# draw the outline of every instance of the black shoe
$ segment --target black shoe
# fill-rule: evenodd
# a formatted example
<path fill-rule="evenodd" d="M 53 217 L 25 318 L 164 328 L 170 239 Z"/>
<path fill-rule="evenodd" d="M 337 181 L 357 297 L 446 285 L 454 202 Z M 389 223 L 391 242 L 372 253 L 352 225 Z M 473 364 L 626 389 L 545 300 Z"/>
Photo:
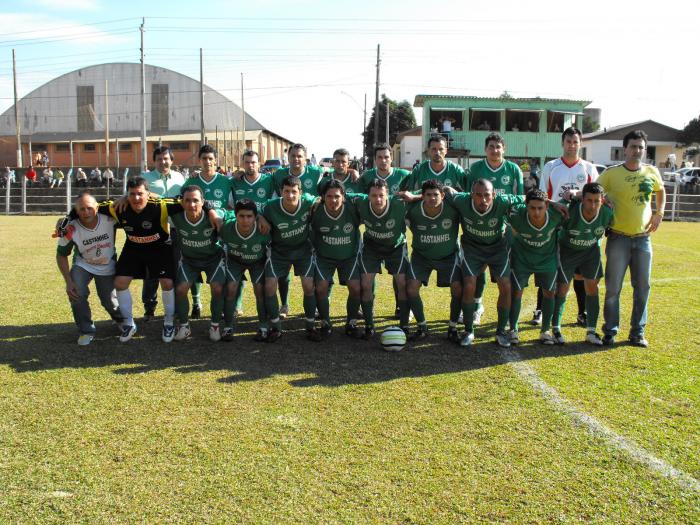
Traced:
<path fill-rule="evenodd" d="M 643 335 L 639 335 L 633 336 L 631 335 L 629 338 L 629 342 L 631 345 L 645 348 L 649 346 L 649 342 L 645 339 Z"/>
<path fill-rule="evenodd" d="M 360 336 L 360 330 L 358 326 L 356 324 L 346 323 L 345 325 L 344 332 L 346 336 L 353 338 L 359 338 Z"/>
<path fill-rule="evenodd" d="M 315 328 L 307 328 L 306 331 L 306 338 L 311 341 L 316 342 L 321 342 L 323 339 L 323 337 L 319 331 Z"/>
<path fill-rule="evenodd" d="M 376 333 L 374 328 L 372 327 L 365 327 L 364 332 L 363 336 L 362 334 L 362 339 L 366 340 L 370 340 L 374 337 L 375 333 Z"/>
<path fill-rule="evenodd" d="M 199 304 L 193 304 L 192 309 L 190 316 L 191 319 L 200 319 L 201 317 L 201 308 Z"/>
<path fill-rule="evenodd" d="M 427 327 L 423 327 L 419 326 L 416 331 L 411 336 L 410 334 L 409 340 L 413 341 L 417 341 L 425 339 L 428 337 L 428 332 Z"/>
<path fill-rule="evenodd" d="M 155 307 L 147 307 L 145 309 L 143 318 L 144 322 L 148 322 L 154 319 L 155 315 Z"/>
<path fill-rule="evenodd" d="M 540 310 L 535 310 L 533 313 L 533 317 L 531 321 L 530 320 L 530 324 L 537 326 L 541 326 L 542 322 L 542 311 Z"/>
<path fill-rule="evenodd" d="M 269 336 L 267 331 L 264 331 L 260 329 L 258 329 L 256 334 L 253 339 L 257 342 L 266 342 Z"/>
<path fill-rule="evenodd" d="M 397 306 L 396 306 L 394 314 L 394 319 L 400 319 L 400 308 Z"/>
<path fill-rule="evenodd" d="M 332 326 L 329 324 L 327 324 L 323 323 L 320 328 L 319 331 L 323 339 L 327 339 L 332 333 Z M 347 330 L 346 328 L 346 332 L 347 334 Z"/>
<path fill-rule="evenodd" d="M 267 338 L 264 340 L 268 343 L 273 343 L 275 342 L 281 337 L 282 333 L 281 331 L 275 328 L 271 328 L 268 333 Z"/>
<path fill-rule="evenodd" d="M 222 332 L 221 339 L 226 342 L 230 342 L 234 340 L 234 333 L 233 328 L 229 327 L 225 327 Z"/>
<path fill-rule="evenodd" d="M 458 330 L 456 327 L 450 327 L 449 329 L 448 327 L 447 337 L 448 341 L 458 344 L 459 344 L 461 339 L 460 338 Z"/>
<path fill-rule="evenodd" d="M 586 328 L 587 326 L 587 316 L 585 312 L 581 313 L 579 313 L 577 317 L 577 325 Z"/>
<path fill-rule="evenodd" d="M 610 346 L 614 345 L 615 341 L 615 336 L 611 335 L 605 334 L 602 340 L 604 346 Z"/>

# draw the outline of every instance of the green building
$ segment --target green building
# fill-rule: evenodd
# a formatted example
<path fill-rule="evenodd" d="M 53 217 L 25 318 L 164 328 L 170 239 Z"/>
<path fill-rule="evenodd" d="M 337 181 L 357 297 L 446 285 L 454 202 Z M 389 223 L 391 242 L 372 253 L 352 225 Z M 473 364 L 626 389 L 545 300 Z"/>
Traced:
<path fill-rule="evenodd" d="M 471 96 L 431 95 L 417 95 L 413 106 L 423 108 L 422 133 L 423 151 L 427 148 L 428 139 L 433 135 L 439 134 L 447 137 L 449 141 L 448 157 L 457 159 L 460 164 L 465 165 L 474 160 L 484 157 L 484 140 L 489 133 L 497 131 L 505 138 L 507 158 L 523 164 L 537 161 L 541 169 L 545 162 L 561 155 L 561 131 L 572 125 L 582 128 L 584 109 L 591 101 L 541 98 L 491 98 Z"/>

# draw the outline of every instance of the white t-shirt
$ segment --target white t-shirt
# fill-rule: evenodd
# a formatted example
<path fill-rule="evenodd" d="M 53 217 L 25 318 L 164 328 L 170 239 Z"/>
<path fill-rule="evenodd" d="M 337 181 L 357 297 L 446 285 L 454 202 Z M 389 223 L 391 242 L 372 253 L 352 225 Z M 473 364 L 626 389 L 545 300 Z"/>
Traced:
<path fill-rule="evenodd" d="M 113 275 L 115 271 L 115 220 L 105 215 L 97 214 L 98 222 L 94 229 L 89 229 L 82 225 L 78 219 L 70 221 L 66 229 L 66 236 L 58 238 L 58 252 L 62 255 L 67 255 L 72 247 L 77 251 L 73 264 L 78 266 L 95 275 Z"/>
<path fill-rule="evenodd" d="M 548 194 L 549 198 L 555 201 L 561 200 L 564 194 L 568 190 L 581 190 L 586 183 L 597 181 L 598 175 L 597 170 L 590 162 L 580 159 L 574 164 L 570 166 L 566 164 L 562 158 L 558 158 L 545 164 L 540 179 L 540 189 L 544 191 Z"/>

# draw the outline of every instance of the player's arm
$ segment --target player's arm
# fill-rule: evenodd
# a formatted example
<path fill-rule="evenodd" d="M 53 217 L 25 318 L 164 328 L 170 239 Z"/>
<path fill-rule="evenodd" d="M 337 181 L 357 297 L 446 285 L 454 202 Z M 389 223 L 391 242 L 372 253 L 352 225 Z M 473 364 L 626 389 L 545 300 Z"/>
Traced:
<path fill-rule="evenodd" d="M 74 283 L 70 274 L 70 267 L 68 257 L 72 250 L 74 245 L 73 241 L 67 241 L 63 242 L 60 242 L 57 248 L 56 257 L 57 266 L 66 284 L 66 292 L 70 301 L 78 300 L 79 296 L 76 285 Z"/>
<path fill-rule="evenodd" d="M 513 193 L 519 195 L 524 195 L 524 179 L 522 171 L 519 166 L 516 166 L 517 172 L 514 182 Z"/>
<path fill-rule="evenodd" d="M 655 193 L 656 206 L 656 210 L 652 216 L 645 230 L 651 233 L 656 231 L 659 227 L 663 219 L 663 215 L 665 210 L 666 200 L 666 192 L 663 183 L 661 183 L 658 190 Z"/>

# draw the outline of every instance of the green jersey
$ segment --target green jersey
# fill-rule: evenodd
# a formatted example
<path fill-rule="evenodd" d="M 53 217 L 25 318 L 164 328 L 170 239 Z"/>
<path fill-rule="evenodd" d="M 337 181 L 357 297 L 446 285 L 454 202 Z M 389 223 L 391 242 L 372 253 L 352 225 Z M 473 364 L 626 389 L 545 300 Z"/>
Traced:
<path fill-rule="evenodd" d="M 401 183 L 401 189 L 408 191 L 420 191 L 423 182 L 432 179 L 436 179 L 446 186 L 462 191 L 467 190 L 467 175 L 462 167 L 450 161 L 445 161 L 445 165 L 440 172 L 436 172 L 432 169 L 430 160 L 426 160 L 414 169 L 412 173 L 403 179 Z"/>
<path fill-rule="evenodd" d="M 301 180 L 301 186 L 302 192 L 310 194 L 314 196 L 318 196 L 317 190 L 320 182 L 324 174 L 322 168 L 317 166 L 307 165 L 302 174 L 297 177 Z M 273 175 L 273 185 L 278 195 L 281 195 L 282 191 L 282 181 L 287 177 L 291 175 L 290 168 L 280 168 Z"/>
<path fill-rule="evenodd" d="M 492 203 L 488 210 L 483 213 L 478 212 L 475 208 L 470 193 L 457 193 L 453 195 L 446 191 L 445 198 L 447 204 L 453 206 L 459 213 L 462 229 L 462 244 L 491 245 L 498 243 L 504 237 L 505 223 L 512 205 L 525 202 L 523 197 L 504 194 L 495 195 Z"/>
<path fill-rule="evenodd" d="M 406 216 L 410 228 L 413 234 L 412 247 L 413 251 L 430 260 L 439 260 L 454 254 L 458 247 L 457 241 L 459 234 L 459 216 L 456 210 L 443 202 L 440 212 L 434 217 L 430 217 L 425 213 L 423 200 L 408 205 Z"/>
<path fill-rule="evenodd" d="M 237 179 L 233 178 L 230 182 L 231 190 L 231 198 L 228 205 L 233 209 L 233 204 L 239 200 L 248 199 L 256 203 L 259 212 L 263 210 L 262 209 L 269 199 L 271 199 L 275 190 L 274 188 L 272 175 L 260 174 L 254 182 L 250 182 L 244 177 Z"/>
<path fill-rule="evenodd" d="M 221 247 L 214 233 L 214 229 L 212 226 L 206 213 L 203 212 L 201 218 L 194 223 L 190 222 L 184 211 L 168 217 L 170 221 L 177 231 L 177 242 L 180 248 L 182 255 L 191 259 L 206 259 L 215 255 L 220 252 Z"/>
<path fill-rule="evenodd" d="M 265 259 L 267 255 L 267 247 L 270 242 L 270 236 L 260 232 L 255 224 L 252 230 L 246 237 L 239 232 L 235 217 L 226 220 L 219 234 L 228 258 L 232 259 L 240 264 L 248 266 L 253 265 Z"/>
<path fill-rule="evenodd" d="M 338 178 L 333 174 L 329 177 L 325 177 L 321 180 L 317 186 L 317 195 L 321 195 L 321 191 L 324 184 L 333 179 L 338 180 L 342 183 L 346 192 L 359 193 L 361 192 L 361 182 L 359 179 L 355 182 L 352 182 L 349 174 L 342 180 Z"/>
<path fill-rule="evenodd" d="M 354 203 L 361 221 L 364 225 L 363 243 L 379 253 L 389 253 L 406 242 L 405 231 L 406 203 L 398 197 L 389 196 L 387 207 L 379 216 L 372 210 L 368 196 L 363 194 L 349 194 L 348 198 Z"/>
<path fill-rule="evenodd" d="M 309 216 L 311 208 L 316 201 L 316 197 L 302 192 L 296 211 L 290 213 L 283 208 L 281 197 L 272 199 L 265 205 L 263 214 L 272 227 L 272 245 L 277 251 L 295 249 L 300 247 L 310 239 L 310 231 Z"/>
<path fill-rule="evenodd" d="M 368 187 L 371 182 L 376 179 L 379 178 L 386 181 L 389 195 L 392 195 L 400 191 L 402 180 L 410 175 L 409 171 L 402 169 L 392 167 L 389 174 L 385 177 L 383 177 L 378 173 L 377 168 L 371 168 L 363 173 L 360 179 L 360 187 L 362 193 L 368 193 Z"/>
<path fill-rule="evenodd" d="M 214 177 L 210 181 L 206 181 L 200 176 L 192 177 L 186 180 L 183 186 L 195 185 L 201 188 L 204 195 L 204 199 L 210 202 L 213 208 L 217 210 L 225 209 L 228 203 L 231 187 L 230 180 L 219 173 L 215 173 Z"/>
<path fill-rule="evenodd" d="M 512 247 L 513 267 L 519 269 L 524 269 L 534 272 L 555 272 L 557 268 L 557 231 L 560 227 L 562 222 L 562 215 L 548 207 L 545 223 L 539 229 L 532 225 L 528 217 L 526 204 L 514 205 L 508 219 L 513 231 L 513 243 Z"/>
<path fill-rule="evenodd" d="M 613 214 L 613 210 L 603 204 L 595 217 L 591 221 L 587 221 L 583 216 L 582 209 L 582 203 L 576 199 L 569 204 L 569 218 L 564 221 L 559 237 L 559 242 L 561 246 L 573 250 L 584 250 L 596 245 L 600 245 L 600 240 L 612 222 Z"/>
<path fill-rule="evenodd" d="M 473 182 L 479 179 L 485 179 L 490 181 L 493 185 L 495 194 L 499 194 L 524 195 L 523 174 L 518 165 L 512 161 L 504 160 L 500 167 L 495 170 L 491 168 L 486 159 L 482 159 L 471 165 L 467 183 L 469 191 Z"/>
<path fill-rule="evenodd" d="M 346 260 L 354 257 L 358 254 L 359 240 L 359 218 L 353 203 L 345 201 L 338 217 L 331 216 L 323 204 L 313 213 L 311 221 L 313 232 L 313 243 L 317 254 L 324 258 L 334 260 Z"/>

